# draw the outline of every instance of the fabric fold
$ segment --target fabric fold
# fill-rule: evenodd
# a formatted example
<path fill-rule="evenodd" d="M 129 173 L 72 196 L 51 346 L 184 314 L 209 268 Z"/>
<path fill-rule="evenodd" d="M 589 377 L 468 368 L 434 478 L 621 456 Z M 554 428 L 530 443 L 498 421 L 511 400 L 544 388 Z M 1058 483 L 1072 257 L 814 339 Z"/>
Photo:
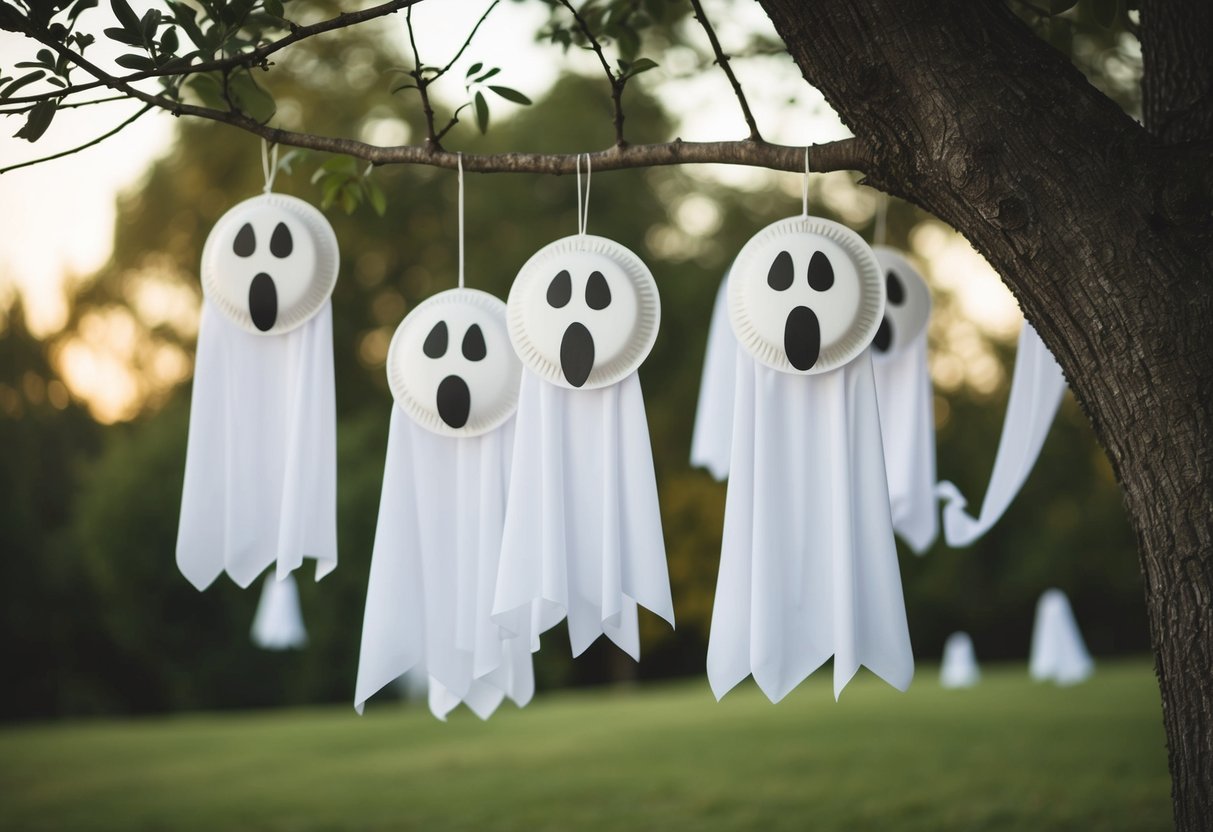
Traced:
<path fill-rule="evenodd" d="M 297 585 L 292 575 L 288 574 L 279 580 L 274 573 L 266 575 L 251 631 L 252 640 L 257 646 L 267 650 L 299 649 L 307 645 L 307 634 L 302 615 Z"/>
<path fill-rule="evenodd" d="M 690 459 L 693 466 L 704 468 L 716 479 L 722 481 L 728 478 L 733 428 L 734 379 L 737 350 L 737 341 L 728 319 L 727 300 L 728 275 L 726 275 L 717 293 L 708 330 L 708 336 L 694 422 Z"/>

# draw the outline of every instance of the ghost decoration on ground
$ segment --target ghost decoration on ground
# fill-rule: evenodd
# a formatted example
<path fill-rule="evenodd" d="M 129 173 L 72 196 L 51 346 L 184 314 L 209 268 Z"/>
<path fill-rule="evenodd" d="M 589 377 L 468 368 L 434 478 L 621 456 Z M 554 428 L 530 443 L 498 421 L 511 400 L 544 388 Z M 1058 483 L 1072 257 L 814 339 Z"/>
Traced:
<path fill-rule="evenodd" d="M 1085 645 L 1066 595 L 1060 589 L 1045 590 L 1038 602 L 1030 650 L 1029 671 L 1032 679 L 1038 681 L 1050 681 L 1062 686 L 1077 684 L 1087 679 L 1093 671 L 1094 663 Z"/>
<path fill-rule="evenodd" d="M 949 636 L 945 643 L 941 667 L 940 678 L 941 686 L 950 689 L 973 687 L 980 681 L 980 672 L 976 659 L 972 641 L 969 635 L 963 632 L 956 632 Z"/>
<path fill-rule="evenodd" d="M 266 576 L 251 630 L 251 636 L 255 645 L 263 649 L 275 651 L 304 648 L 307 643 L 307 634 L 302 615 L 297 584 L 291 574 L 279 580 L 275 574 L 271 573 Z"/>
<path fill-rule="evenodd" d="M 508 633 L 490 618 L 497 579 L 521 367 L 509 344 L 503 303 L 492 295 L 473 289 L 453 289 L 434 296 L 417 306 L 400 324 L 388 349 L 387 370 L 394 403 L 367 597 L 354 707 L 361 712 L 369 696 L 416 667 L 428 672 L 430 709 L 440 720 L 461 703 L 486 720 L 506 696 L 524 707 L 534 692 L 529 608 L 508 619 Z"/>
<path fill-rule="evenodd" d="M 718 699 L 750 674 L 771 701 L 778 701 L 833 655 L 836 697 L 862 664 L 902 691 L 912 679 L 913 664 L 892 527 L 870 346 L 884 315 L 884 274 L 871 250 L 854 232 L 834 222 L 805 216 L 780 221 L 760 231 L 740 252 L 729 276 L 727 310 L 738 342 L 731 454 L 720 567 L 709 641 L 707 669 L 712 689 Z"/>
<path fill-rule="evenodd" d="M 1031 326 L 1025 320 L 1019 336 L 1018 349 L 1006 414 L 990 480 L 978 516 L 974 517 L 966 511 L 968 500 L 951 481 L 939 482 L 936 495 L 944 501 L 943 512 L 944 537 L 949 546 L 960 547 L 970 545 L 986 533 L 1003 515 L 1019 492 L 1037 460 L 1066 388 L 1065 378 L 1057 362 Z"/>
<path fill-rule="evenodd" d="M 317 581 L 336 567 L 336 485 L 335 408 L 330 297 L 338 274 L 338 245 L 331 227 L 319 211 L 296 197 L 266 193 L 236 205 L 218 221 L 204 245 L 201 268 L 204 299 L 198 338 L 184 483 L 176 553 L 179 570 L 201 591 L 223 573 L 245 588 L 274 563 L 278 579 L 285 578 L 307 558 L 315 558 Z"/>
<path fill-rule="evenodd" d="M 927 325 L 931 309 L 931 297 L 926 282 L 903 256 L 894 249 L 880 246 L 873 249 L 882 270 L 886 293 L 885 313 L 873 341 L 872 355 L 886 468 L 894 529 L 915 553 L 922 554 L 935 542 L 939 525 L 936 497 L 936 466 L 933 391 L 927 360 Z"/>
<path fill-rule="evenodd" d="M 658 331 L 660 308 L 656 284 L 647 267 L 634 253 L 607 238 L 581 234 L 553 242 L 535 253 L 521 268 L 508 297 L 509 339 L 524 365 L 494 618 L 512 632 L 534 609 L 539 634 L 567 618 L 573 656 L 579 655 L 603 633 L 633 658 L 639 658 L 638 603 L 674 625 L 674 621 L 650 443 L 637 369 L 650 352 Z"/>

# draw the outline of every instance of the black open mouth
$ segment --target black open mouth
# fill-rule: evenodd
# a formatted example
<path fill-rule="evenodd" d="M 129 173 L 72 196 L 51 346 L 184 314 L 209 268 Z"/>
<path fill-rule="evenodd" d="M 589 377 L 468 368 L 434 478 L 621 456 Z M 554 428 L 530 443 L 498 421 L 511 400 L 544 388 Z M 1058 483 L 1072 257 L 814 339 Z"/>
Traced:
<path fill-rule="evenodd" d="M 587 328 L 579 322 L 574 322 L 568 326 L 562 340 L 560 355 L 562 372 L 569 383 L 578 388 L 584 385 L 594 365 L 595 349 L 592 336 Z"/>
<path fill-rule="evenodd" d="M 275 325 L 278 312 L 278 301 L 275 283 L 267 273 L 258 273 L 253 279 L 249 287 L 248 306 L 251 319 L 259 331 L 266 332 Z"/>
<path fill-rule="evenodd" d="M 816 314 L 809 308 L 802 306 L 797 306 L 789 313 L 785 324 L 784 347 L 788 360 L 797 370 L 806 371 L 814 366 L 819 357 L 821 344 L 820 327 Z"/>
<path fill-rule="evenodd" d="M 437 410 L 441 419 L 449 426 L 456 429 L 464 427 L 467 423 L 470 412 L 470 391 L 468 385 L 460 376 L 450 375 L 443 379 L 438 387 L 436 399 Z"/>

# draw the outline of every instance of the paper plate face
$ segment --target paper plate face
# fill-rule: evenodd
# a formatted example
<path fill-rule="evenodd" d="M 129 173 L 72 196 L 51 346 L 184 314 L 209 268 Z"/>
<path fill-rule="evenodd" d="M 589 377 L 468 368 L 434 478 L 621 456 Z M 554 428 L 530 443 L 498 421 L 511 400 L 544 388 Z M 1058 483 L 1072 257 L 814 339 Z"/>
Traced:
<path fill-rule="evenodd" d="M 930 292 L 925 280 L 902 254 L 896 250 L 885 246 L 878 246 L 873 249 L 883 273 L 886 292 L 886 302 L 884 315 L 873 341 L 873 356 L 875 360 L 894 355 L 915 339 L 926 327 L 932 307 Z"/>
<path fill-rule="evenodd" d="M 590 389 L 613 385 L 637 369 L 650 352 L 658 332 L 660 304 L 655 281 L 649 269 L 634 253 L 612 240 L 591 235 L 577 235 L 558 240 L 537 251 L 523 266 L 512 285 L 508 301 L 509 336 L 522 363 L 546 380 L 562 387 Z"/>
<path fill-rule="evenodd" d="M 387 370 L 390 389 L 397 404 L 419 425 L 438 434 L 467 437 L 483 434 L 503 424 L 516 410 L 521 376 L 521 364 L 511 347 L 507 332 L 505 304 L 493 295 L 473 289 L 453 289 L 436 294 L 414 308 L 398 326 L 388 349 Z"/>
<path fill-rule="evenodd" d="M 203 249 L 201 276 L 204 295 L 232 321 L 254 334 L 277 335 L 299 327 L 317 313 L 330 296 L 337 280 L 339 254 L 335 233 L 319 210 L 302 200 L 283 194 L 263 194 L 239 203 L 220 218 L 209 235 Z"/>
<path fill-rule="evenodd" d="M 728 305 L 731 324 L 740 343 L 760 362 L 783 372 L 810 375 L 833 370 L 851 361 L 872 342 L 884 313 L 884 276 L 872 251 L 858 235 L 841 224 L 815 217 L 795 217 L 771 224 L 749 240 L 738 255 L 729 278 Z"/>

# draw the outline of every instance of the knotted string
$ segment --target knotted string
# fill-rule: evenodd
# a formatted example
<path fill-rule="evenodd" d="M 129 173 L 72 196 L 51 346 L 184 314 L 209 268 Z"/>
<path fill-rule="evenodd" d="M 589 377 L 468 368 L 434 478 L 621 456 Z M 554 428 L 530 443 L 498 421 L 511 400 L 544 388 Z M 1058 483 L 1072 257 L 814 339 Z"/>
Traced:
<path fill-rule="evenodd" d="M 582 198 L 581 173 L 581 154 L 577 154 L 576 163 L 577 187 L 578 235 L 586 236 L 588 225 L 588 209 L 592 168 L 590 154 L 586 153 L 586 171 L 584 197 L 584 204 Z"/>
<path fill-rule="evenodd" d="M 269 142 L 263 138 L 261 145 L 262 162 L 264 178 L 265 182 L 263 192 L 267 194 L 271 192 L 278 168 L 278 145 L 274 143 L 271 150 Z"/>

